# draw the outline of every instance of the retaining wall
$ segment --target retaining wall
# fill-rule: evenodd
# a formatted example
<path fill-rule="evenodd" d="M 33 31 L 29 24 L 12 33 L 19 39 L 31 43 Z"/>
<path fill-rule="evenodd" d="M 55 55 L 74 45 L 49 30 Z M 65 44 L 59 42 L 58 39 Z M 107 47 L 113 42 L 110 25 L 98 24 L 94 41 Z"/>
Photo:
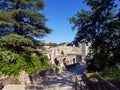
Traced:
<path fill-rule="evenodd" d="M 31 83 L 31 84 L 35 83 L 40 80 L 42 80 L 42 78 L 46 77 L 44 76 L 49 76 L 57 74 L 59 70 L 56 68 L 50 68 L 52 69 L 43 70 L 39 72 L 29 75 L 29 76 Z"/>

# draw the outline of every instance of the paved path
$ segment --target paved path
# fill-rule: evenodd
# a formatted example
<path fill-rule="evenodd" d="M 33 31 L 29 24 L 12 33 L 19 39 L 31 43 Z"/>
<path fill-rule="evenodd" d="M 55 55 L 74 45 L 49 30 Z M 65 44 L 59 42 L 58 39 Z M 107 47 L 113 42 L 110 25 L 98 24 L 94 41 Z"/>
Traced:
<path fill-rule="evenodd" d="M 25 85 L 7 85 L 1 90 L 25 90 Z"/>
<path fill-rule="evenodd" d="M 86 65 L 82 65 L 84 66 L 75 67 L 71 69 L 69 69 L 69 70 L 64 72 L 64 73 L 53 75 L 55 76 L 47 76 L 43 78 L 43 80 L 38 82 L 34 84 L 28 89 L 26 90 L 75 90 L 75 79 L 77 74 L 77 76 L 80 80 L 81 75 L 84 71 L 87 66 Z"/>

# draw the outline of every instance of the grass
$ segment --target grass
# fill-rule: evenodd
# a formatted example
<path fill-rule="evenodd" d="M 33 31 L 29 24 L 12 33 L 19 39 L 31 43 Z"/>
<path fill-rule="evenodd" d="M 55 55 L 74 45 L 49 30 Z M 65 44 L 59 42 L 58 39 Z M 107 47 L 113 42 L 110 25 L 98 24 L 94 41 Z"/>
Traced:
<path fill-rule="evenodd" d="M 89 77 L 91 75 L 98 74 L 102 76 L 107 79 L 113 79 L 120 78 L 120 70 L 110 71 L 103 71 L 99 72 L 95 71 L 90 71 L 86 70 L 86 73 Z"/>

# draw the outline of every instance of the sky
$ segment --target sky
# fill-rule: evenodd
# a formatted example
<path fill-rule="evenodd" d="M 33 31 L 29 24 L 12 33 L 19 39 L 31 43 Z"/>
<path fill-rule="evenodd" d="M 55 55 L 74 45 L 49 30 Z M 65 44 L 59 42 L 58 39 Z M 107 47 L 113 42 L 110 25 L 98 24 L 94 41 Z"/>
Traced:
<path fill-rule="evenodd" d="M 46 23 L 47 26 L 53 30 L 51 34 L 48 35 L 44 38 L 43 38 L 45 41 L 57 43 L 68 42 L 72 42 L 74 39 L 75 35 L 77 31 L 75 30 L 73 31 L 71 27 L 73 26 L 73 25 L 69 23 L 69 18 L 73 17 L 77 12 L 78 11 L 79 11 L 84 8 L 84 9 L 86 8 L 87 9 L 86 5 L 84 4 L 83 4 L 82 0 L 44 0 L 46 5 L 43 11 L 43 15 L 44 13 L 45 15 L 48 20 Z"/>

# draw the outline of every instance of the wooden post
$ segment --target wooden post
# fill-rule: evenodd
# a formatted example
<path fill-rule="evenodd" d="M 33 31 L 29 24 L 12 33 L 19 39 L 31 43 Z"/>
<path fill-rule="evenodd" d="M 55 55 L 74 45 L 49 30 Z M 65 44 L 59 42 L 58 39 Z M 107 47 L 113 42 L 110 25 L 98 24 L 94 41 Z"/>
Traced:
<path fill-rule="evenodd" d="M 76 74 L 75 76 L 75 90 L 77 90 L 77 87 L 78 83 L 77 85 L 78 79 Z"/>
<path fill-rule="evenodd" d="M 98 90 L 102 90 L 101 85 L 101 81 L 98 77 Z"/>
<path fill-rule="evenodd" d="M 91 78 L 96 78 L 98 81 L 98 90 L 120 90 L 119 88 L 118 88 L 113 84 L 108 81 L 104 78 L 102 76 L 98 75 L 94 74 L 96 75 L 93 75 L 89 77 L 88 77 L 85 75 L 83 75 L 82 79 L 88 87 L 89 88 L 93 90 L 95 90 L 95 87 L 91 86 L 92 85 L 90 81 Z"/>
<path fill-rule="evenodd" d="M 100 83 L 106 87 L 107 87 L 107 90 L 109 87 L 109 90 L 120 90 L 120 89 L 119 89 L 114 85 L 108 81 L 104 78 L 99 75 L 97 75 L 97 76 L 100 81 Z"/>

